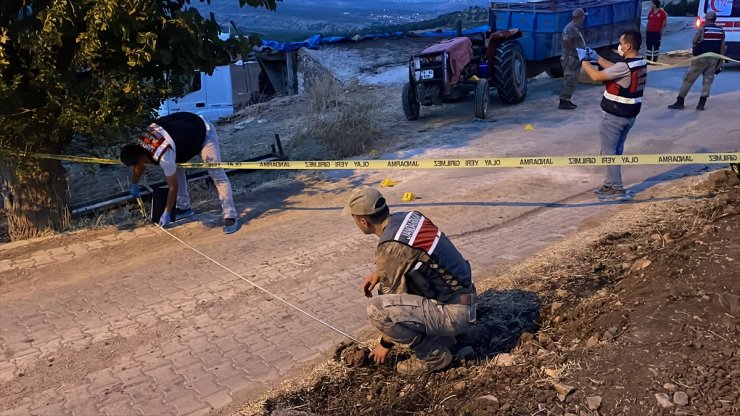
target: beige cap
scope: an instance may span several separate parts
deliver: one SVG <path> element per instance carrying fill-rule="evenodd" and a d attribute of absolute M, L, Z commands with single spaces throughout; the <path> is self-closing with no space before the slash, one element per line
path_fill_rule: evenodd
<path fill-rule="evenodd" d="M 365 187 L 360 187 L 353 190 L 350 194 L 347 204 L 342 211 L 342 215 L 371 215 L 379 212 L 387 206 L 385 199 L 379 191 L 373 188 Z"/>
<path fill-rule="evenodd" d="M 706 12 L 705 16 L 705 20 L 716 20 L 717 16 L 715 12 L 711 10 L 710 10 Z"/>
<path fill-rule="evenodd" d="M 575 8 L 572 13 L 572 17 L 584 16 L 589 15 L 581 8 Z"/>

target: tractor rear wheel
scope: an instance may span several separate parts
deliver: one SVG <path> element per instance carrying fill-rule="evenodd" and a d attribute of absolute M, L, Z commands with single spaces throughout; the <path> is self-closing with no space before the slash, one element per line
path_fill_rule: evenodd
<path fill-rule="evenodd" d="M 508 40 L 500 45 L 496 50 L 494 61 L 495 61 L 494 75 L 493 79 L 500 98 L 505 104 L 515 104 L 524 100 L 528 89 L 527 82 L 527 64 L 523 49 L 517 40 Z"/>
<path fill-rule="evenodd" d="M 416 120 L 419 118 L 420 110 L 420 104 L 416 98 L 415 89 L 409 82 L 404 84 L 402 96 L 402 105 L 405 116 L 408 120 Z"/>
<path fill-rule="evenodd" d="M 475 117 L 479 119 L 485 119 L 486 117 L 489 101 L 489 83 L 487 79 L 480 79 L 477 84 L 475 92 Z"/>

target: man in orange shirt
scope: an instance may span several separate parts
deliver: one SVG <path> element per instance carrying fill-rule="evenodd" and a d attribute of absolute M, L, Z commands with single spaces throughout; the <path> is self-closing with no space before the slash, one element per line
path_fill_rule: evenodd
<path fill-rule="evenodd" d="M 652 0 L 651 8 L 647 18 L 646 37 L 646 58 L 651 61 L 657 62 L 658 58 L 662 35 L 665 30 L 667 22 L 667 14 L 660 6 L 660 0 Z"/>

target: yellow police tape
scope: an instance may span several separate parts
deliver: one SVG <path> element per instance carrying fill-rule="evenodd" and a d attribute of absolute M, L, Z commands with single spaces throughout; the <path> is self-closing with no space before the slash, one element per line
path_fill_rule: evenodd
<path fill-rule="evenodd" d="M 202 163 L 181 163 L 177 165 L 184 168 L 213 168 L 259 170 L 356 170 L 415 169 L 486 168 L 562 167 L 579 166 L 649 165 L 725 164 L 740 162 L 740 152 L 727 152 L 725 153 L 688 153 L 603 156 L 555 156 L 509 157 L 460 158 L 414 159 L 354 160 L 273 161 Z M 16 153 L 17 156 L 59 160 L 71 162 L 106 164 L 120 164 L 119 161 L 107 159 L 88 157 L 44 154 L 40 153 Z"/>
<path fill-rule="evenodd" d="M 122 164 L 122 162 L 116 160 L 92 157 L 76 156 L 52 154 L 29 152 L 9 152 L 10 155 L 15 156 L 32 158 L 43 159 L 47 159 L 63 161 L 80 163 L 103 164 L 107 164 L 111 165 Z"/>

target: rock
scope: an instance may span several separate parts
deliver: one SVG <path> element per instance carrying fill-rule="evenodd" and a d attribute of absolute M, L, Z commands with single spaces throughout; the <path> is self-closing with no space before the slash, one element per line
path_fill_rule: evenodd
<path fill-rule="evenodd" d="M 503 354 L 499 354 L 494 358 L 493 362 L 495 365 L 505 367 L 512 366 L 517 363 L 516 362 L 516 358 L 514 355 L 507 353 L 501 353 Z"/>
<path fill-rule="evenodd" d="M 588 339 L 586 343 L 586 347 L 587 349 L 591 349 L 598 345 L 599 341 L 599 337 L 597 335 L 593 335 Z"/>
<path fill-rule="evenodd" d="M 499 411 L 500 406 L 500 402 L 495 396 L 491 395 L 487 395 L 477 398 L 477 409 L 480 414 L 493 414 Z"/>
<path fill-rule="evenodd" d="M 600 407 L 602 402 L 602 398 L 599 396 L 590 396 L 586 398 L 586 399 L 588 407 L 590 410 L 598 410 Z"/>
<path fill-rule="evenodd" d="M 655 397 L 658 403 L 661 407 L 665 409 L 672 408 L 674 405 L 671 401 L 669 396 L 667 394 L 663 393 L 656 393 Z"/>
<path fill-rule="evenodd" d="M 639 259 L 632 264 L 629 271 L 630 274 L 638 271 L 643 270 L 648 267 L 651 263 L 651 261 L 644 257 L 640 259 Z"/>
<path fill-rule="evenodd" d="M 689 401 L 689 397 L 686 392 L 680 391 L 678 391 L 674 393 L 673 398 L 673 402 L 677 405 L 681 406 L 685 406 L 688 405 Z"/>
<path fill-rule="evenodd" d="M 550 369 L 548 368 L 544 370 L 544 373 L 549 377 L 554 379 L 558 379 L 560 374 L 559 370 L 555 369 Z"/>
<path fill-rule="evenodd" d="M 724 169 L 713 172 L 709 175 L 705 183 L 703 184 L 705 189 L 710 190 L 714 190 L 723 188 L 726 186 L 734 186 L 738 184 L 739 180 L 737 175 L 736 175 L 728 169 Z"/>
<path fill-rule="evenodd" d="M 677 386 L 675 384 L 671 383 L 665 383 L 663 386 L 664 389 L 669 391 L 674 392 L 677 390 Z"/>
<path fill-rule="evenodd" d="M 568 292 L 565 290 L 561 289 L 557 289 L 555 292 L 556 297 L 560 298 L 564 298 L 568 296 Z"/>
<path fill-rule="evenodd" d="M 553 302 L 551 305 L 551 313 L 553 313 L 553 314 L 563 306 L 563 303 L 561 302 Z"/>
<path fill-rule="evenodd" d="M 553 383 L 553 387 L 559 395 L 563 395 L 566 396 L 572 393 L 575 389 L 573 386 L 568 385 L 561 383 L 555 382 L 557 383 Z"/>
<path fill-rule="evenodd" d="M 460 381 L 452 385 L 452 387 L 453 391 L 458 392 L 465 390 L 467 386 L 467 383 L 464 381 Z"/>

